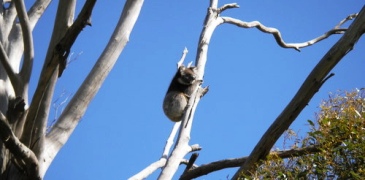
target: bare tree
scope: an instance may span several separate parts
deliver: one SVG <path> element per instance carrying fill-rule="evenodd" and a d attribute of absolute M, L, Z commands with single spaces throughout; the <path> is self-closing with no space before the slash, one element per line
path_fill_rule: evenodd
<path fill-rule="evenodd" d="M 214 30 L 220 25 L 225 24 L 230 24 L 245 28 L 256 28 L 262 32 L 272 34 L 280 47 L 287 48 L 291 48 L 300 51 L 301 48 L 307 47 L 325 39 L 334 34 L 344 34 L 340 40 L 335 44 L 315 67 L 291 101 L 263 136 L 249 156 L 242 158 L 223 160 L 206 164 L 200 167 L 193 164 L 198 155 L 194 153 L 189 161 L 183 158 L 190 152 L 201 150 L 200 145 L 189 145 L 190 135 L 195 110 L 204 90 L 199 83 L 194 84 L 195 90 L 191 95 L 184 114 L 180 122 L 176 123 L 167 141 L 161 158 L 147 167 L 129 179 L 144 179 L 157 169 L 162 168 L 159 179 L 172 179 L 176 172 L 180 164 L 187 164 L 186 169 L 179 179 L 191 179 L 222 169 L 232 167 L 240 167 L 232 179 L 239 179 L 255 171 L 255 165 L 266 158 L 274 144 L 295 119 L 308 103 L 313 96 L 325 82 L 329 78 L 334 75 L 329 73 L 335 66 L 352 48 L 365 31 L 365 8 L 363 8 L 359 14 L 354 14 L 350 15 L 333 28 L 324 34 L 318 37 L 308 41 L 300 43 L 286 43 L 277 29 L 265 26 L 258 21 L 248 22 L 230 17 L 221 16 L 221 13 L 232 8 L 236 8 L 240 7 L 236 3 L 228 4 L 218 7 L 218 0 L 211 0 L 197 47 L 197 53 L 195 61 L 195 65 L 197 68 L 197 77 L 202 83 L 207 58 L 208 46 Z M 282 152 L 281 156 L 300 154 L 304 152 L 308 152 L 308 149 L 301 149 Z M 355 18 L 355 20 L 349 28 L 340 28 L 344 23 Z M 177 141 L 172 151 L 169 152 L 174 143 L 172 142 L 176 134 L 178 134 Z M 183 55 L 178 64 L 181 64 L 187 52 L 185 49 Z M 317 151 L 317 147 L 310 147 L 310 151 Z"/>
<path fill-rule="evenodd" d="M 76 0 L 65 0 L 59 1 L 56 17 L 54 23 L 53 33 L 36 90 L 31 101 L 29 102 L 28 86 L 32 72 L 34 52 L 32 31 L 51 1 L 47 0 L 36 0 L 27 13 L 23 0 L 1 0 L 0 13 L 0 107 L 0 179 L 42 179 L 56 155 L 69 138 L 89 104 L 97 92 L 128 41 L 129 37 L 143 4 L 144 0 L 127 0 L 117 25 L 107 45 L 94 66 L 76 93 L 72 98 L 52 127 L 47 131 L 47 122 L 55 85 L 65 70 L 68 56 L 72 46 L 83 28 L 91 23 L 91 13 L 97 0 L 87 0 L 78 16 L 74 19 Z"/>
<path fill-rule="evenodd" d="M 246 22 L 230 17 L 220 16 L 224 11 L 240 7 L 234 3 L 218 7 L 218 0 L 211 0 L 197 48 L 195 63 L 198 81 L 194 84 L 186 110 L 180 122 L 176 123 L 167 141 L 161 158 L 130 179 L 144 179 L 159 168 L 163 168 L 159 179 L 172 179 L 180 164 L 187 164 L 186 169 L 180 179 L 191 179 L 218 170 L 230 167 L 240 167 L 233 179 L 237 179 L 242 175 L 246 175 L 255 170 L 255 164 L 266 157 L 274 143 L 289 126 L 325 81 L 332 76 L 327 73 L 349 52 L 365 30 L 364 24 L 365 12 L 364 7 L 359 14 L 350 15 L 331 30 L 315 39 L 301 43 L 285 43 L 278 29 L 266 27 L 258 21 Z M 53 32 L 36 90 L 33 95 L 29 95 L 28 88 L 33 65 L 34 52 L 32 31 L 51 1 L 47 0 L 36 0 L 28 11 L 22 0 L 0 0 L 0 103 L 0 179 L 42 179 L 54 158 L 70 136 L 122 51 L 128 41 L 130 33 L 138 17 L 144 0 L 127 0 L 117 25 L 107 45 L 90 72 L 52 127 L 47 131 L 47 122 L 57 79 L 64 73 L 72 46 L 83 28 L 91 23 L 90 17 L 96 0 L 87 0 L 77 17 L 74 21 L 76 0 L 67 0 L 59 1 Z M 198 167 L 194 163 L 199 154 L 193 153 L 189 160 L 183 158 L 189 153 L 200 150 L 200 145 L 189 145 L 190 136 L 195 110 L 201 98 L 207 89 L 201 87 L 203 79 L 209 43 L 215 29 L 221 24 L 231 24 L 244 28 L 256 28 L 263 32 L 272 34 L 279 45 L 284 48 L 291 48 L 297 50 L 314 44 L 334 34 L 345 34 L 323 58 L 313 70 L 288 106 L 274 122 L 248 157 L 214 162 Z M 310 150 L 317 151 L 317 146 L 308 148 L 281 152 L 280 157 L 291 156 L 304 153 Z M 340 28 L 342 24 L 353 18 L 357 18 L 348 29 Z M 178 67 L 182 65 L 188 50 L 184 50 L 182 58 L 178 63 Z M 173 139 L 178 134 L 177 141 L 172 151 Z"/>

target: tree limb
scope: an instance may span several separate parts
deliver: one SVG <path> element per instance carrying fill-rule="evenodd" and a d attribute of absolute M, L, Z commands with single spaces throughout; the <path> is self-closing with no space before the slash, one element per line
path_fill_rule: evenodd
<path fill-rule="evenodd" d="M 241 165 L 247 160 L 248 156 L 240 158 L 228 159 L 212 162 L 208 164 L 202 165 L 188 171 L 184 172 L 180 178 L 180 180 L 188 180 L 196 178 L 201 176 L 206 175 L 215 171 L 221 170 L 227 168 L 239 167 Z M 309 146 L 309 147 L 293 149 L 280 151 L 274 151 L 269 154 L 273 156 L 273 158 L 278 157 L 283 159 L 293 157 L 298 157 L 303 155 L 312 154 L 322 151 L 316 146 Z"/>
<path fill-rule="evenodd" d="M 16 94 L 16 96 L 20 96 L 24 98 L 24 99 L 28 99 L 28 85 L 33 66 L 34 52 L 33 42 L 32 31 L 30 25 L 29 20 L 24 3 L 22 0 L 14 0 L 15 5 L 17 12 L 22 32 L 23 37 L 24 49 L 24 55 L 23 64 L 20 73 L 21 81 L 17 88 L 15 85 L 14 89 Z"/>
<path fill-rule="evenodd" d="M 218 7 L 218 12 L 217 13 L 219 14 L 228 9 L 235 8 L 239 8 L 239 5 L 236 3 L 232 3 L 230 4 L 226 4 L 219 8 Z"/>
<path fill-rule="evenodd" d="M 52 1 L 50 0 L 36 0 L 36 1 L 29 10 L 28 12 L 29 22 L 31 29 L 34 29 L 35 26 L 38 21 L 43 14 L 46 9 L 50 3 Z"/>
<path fill-rule="evenodd" d="M 194 164 L 199 155 L 198 153 L 193 153 L 190 158 L 188 162 L 187 163 L 186 167 L 183 173 L 183 174 L 190 170 L 194 167 Z"/>
<path fill-rule="evenodd" d="M 341 26 L 345 23 L 350 20 L 352 20 L 358 16 L 358 13 L 354 13 L 356 14 L 352 14 L 347 17 L 341 21 L 340 22 L 339 24 L 334 27 L 334 29 L 340 29 L 340 25 Z"/>
<path fill-rule="evenodd" d="M 32 148 L 37 157 L 44 147 L 43 145 L 47 121 L 50 108 L 55 85 L 57 81 L 59 65 L 59 63 L 64 57 L 55 50 L 56 46 L 64 36 L 66 32 L 70 26 L 73 22 L 74 13 L 76 4 L 76 0 L 63 0 L 59 2 L 55 22 L 51 39 L 50 45 L 49 45 L 46 57 L 37 87 L 33 96 L 32 101 L 30 105 L 27 117 L 23 123 L 18 126 L 23 126 L 24 131 L 21 139 L 23 143 Z M 43 164 L 43 161 L 39 162 Z"/>
<path fill-rule="evenodd" d="M 0 62 L 1 64 L 4 68 L 10 80 L 11 84 L 12 84 L 14 89 L 16 89 L 16 88 L 19 83 L 19 78 L 17 74 L 14 71 L 11 66 L 9 62 L 9 59 L 7 55 L 1 42 L 0 43 Z"/>
<path fill-rule="evenodd" d="M 67 60 L 70 50 L 76 39 L 84 27 L 91 24 L 90 19 L 91 13 L 96 2 L 96 0 L 87 0 L 84 5 L 79 15 L 76 20 L 66 31 L 58 43 L 55 45 L 52 57 L 44 72 L 45 75 L 43 79 L 45 83 L 45 91 L 47 91 L 50 83 L 54 86 L 56 82 L 57 77 L 56 79 L 55 75 L 61 76 L 62 73 L 66 66 Z M 35 151 L 38 154 L 43 152 L 44 148 L 42 140 L 45 134 L 45 129 L 47 122 L 48 114 L 45 118 L 39 119 L 39 121 L 35 121 L 34 128 L 32 133 L 34 137 L 31 142 L 32 145 L 37 142 L 38 142 L 39 146 L 35 146 Z M 70 13 L 74 14 L 74 9 L 75 5 L 74 3 L 70 3 L 71 9 Z M 49 112 L 49 106 L 51 99 L 46 100 L 47 107 Z M 71 17 L 67 13 L 65 17 Z M 37 138 L 41 138 L 39 142 Z M 47 96 L 51 98 L 53 96 Z M 54 78 L 52 82 L 52 77 Z"/>
<path fill-rule="evenodd" d="M 244 28 L 251 28 L 255 27 L 261 31 L 261 32 L 268 33 L 273 35 L 278 45 L 284 48 L 293 48 L 298 51 L 300 51 L 300 48 L 310 46 L 323 40 L 334 34 L 342 34 L 348 29 L 340 28 L 342 24 L 349 20 L 351 20 L 357 16 L 357 14 L 353 14 L 351 15 L 350 15 L 339 23 L 335 28 L 330 30 L 324 34 L 318 37 L 303 43 L 287 43 L 283 40 L 280 32 L 278 29 L 264 26 L 264 25 L 257 21 L 247 22 L 241 21 L 241 20 L 229 17 L 220 17 L 223 19 L 223 23 L 227 23 L 235 25 Z"/>
<path fill-rule="evenodd" d="M 41 178 L 39 172 L 39 166 L 37 157 L 35 155 L 32 150 L 19 141 L 19 139 L 15 136 L 10 127 L 5 116 L 0 112 L 0 137 L 5 146 L 14 156 L 14 157 L 23 170 L 26 172 L 28 177 L 33 180 L 40 180 Z"/>
<path fill-rule="evenodd" d="M 177 65 L 177 69 L 179 69 L 179 68 L 183 63 L 185 59 L 186 55 L 188 52 L 187 48 L 185 47 L 183 51 L 182 56 L 178 62 Z"/>
<path fill-rule="evenodd" d="M 197 82 L 193 85 L 195 88 L 193 92 L 190 96 L 186 110 L 182 118 L 179 134 L 176 145 L 168 159 L 166 165 L 160 174 L 158 178 L 159 180 L 171 179 L 175 173 L 177 171 L 178 167 L 186 154 L 192 151 L 200 149 L 199 145 L 197 145 L 189 146 L 190 135 L 192 123 L 196 108 L 201 96 L 201 91 L 199 91 L 201 82 Z"/>
<path fill-rule="evenodd" d="M 127 0 L 117 25 L 106 47 L 91 71 L 86 78 L 78 90 L 64 110 L 55 124 L 51 128 L 49 132 L 46 136 L 46 146 L 43 155 L 42 155 L 45 161 L 43 165 L 45 169 L 41 170 L 42 175 L 50 164 L 60 149 L 66 142 L 76 127 L 80 119 L 84 114 L 89 104 L 94 97 L 118 58 L 128 41 L 130 35 L 139 15 L 144 0 Z"/>
<path fill-rule="evenodd" d="M 182 136 L 181 133 L 182 129 L 185 129 L 187 122 L 183 120 L 176 123 L 175 124 L 172 131 L 166 143 L 163 154 L 160 160 L 150 165 L 139 173 L 129 179 L 142 179 L 146 178 L 153 172 L 158 168 L 165 166 L 165 167 L 161 173 L 159 179 L 168 178 L 174 174 L 174 172 L 169 170 L 170 169 L 176 170 L 178 166 L 183 162 L 183 158 L 187 153 L 200 150 L 202 148 L 198 145 L 189 146 L 188 141 L 184 141 L 184 143 L 181 143 L 181 137 L 185 137 L 184 135 Z M 174 149 L 171 156 L 168 156 L 170 149 L 173 144 L 173 140 L 178 130 L 180 127 L 180 132 L 177 144 Z M 183 51 L 182 55 L 180 59 L 177 63 L 177 68 L 179 68 L 183 63 L 188 52 L 186 46 Z M 189 114 L 192 110 L 188 108 L 185 112 L 183 119 L 187 117 L 192 118 Z M 189 103 L 191 102 L 193 96 L 191 96 Z M 191 105 L 186 106 L 191 108 Z M 187 67 L 190 67 L 190 62 L 189 64 Z M 190 134 L 190 129 L 189 132 Z"/>
<path fill-rule="evenodd" d="M 234 175 L 233 179 L 238 179 L 242 175 L 248 175 L 254 171 L 255 163 L 257 163 L 261 160 L 266 158 L 274 144 L 281 135 L 290 125 L 304 108 L 317 91 L 318 91 L 329 73 L 335 66 L 346 54 L 352 50 L 355 44 L 365 31 L 365 6 L 364 6 L 357 17 L 342 37 L 325 55 L 319 62 L 308 76 L 292 100 L 265 133 L 255 147 L 246 161 Z"/>
<path fill-rule="evenodd" d="M 59 52 L 56 53 L 63 57 L 63 59 L 58 59 L 61 60 L 60 65 L 59 72 L 58 76 L 60 77 L 61 76 L 63 71 L 66 67 L 67 62 L 67 58 L 70 52 L 70 50 L 76 39 L 86 25 L 90 25 L 91 27 L 91 14 L 94 6 L 96 2 L 96 0 L 87 0 L 84 5 L 79 15 L 76 20 L 72 25 L 66 32 L 64 36 L 61 40 L 56 46 L 55 50 Z"/>
<path fill-rule="evenodd" d="M 206 61 L 207 61 L 207 55 L 208 45 L 213 34 L 214 30 L 219 24 L 216 20 L 218 16 L 217 5 L 217 0 L 211 0 L 206 16 L 203 27 L 204 27 L 201 33 L 197 49 L 197 53 L 196 57 L 195 62 L 197 77 L 196 79 L 201 81 L 193 84 L 194 91 L 190 96 L 186 110 L 182 118 L 182 123 L 176 145 L 169 158 L 167 162 L 165 167 L 161 173 L 158 179 L 164 180 L 165 179 L 171 179 L 177 170 L 180 163 L 186 154 L 190 152 L 191 148 L 189 145 L 190 135 L 193 119 L 197 105 L 202 95 L 201 87 L 200 86 L 202 82 L 204 74 Z"/>

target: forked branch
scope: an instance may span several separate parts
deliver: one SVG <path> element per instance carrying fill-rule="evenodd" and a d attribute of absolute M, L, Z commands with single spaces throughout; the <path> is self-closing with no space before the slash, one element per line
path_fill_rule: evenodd
<path fill-rule="evenodd" d="M 53 93 L 54 88 L 57 81 L 57 75 L 63 72 L 65 66 L 68 53 L 75 40 L 88 20 L 89 19 L 96 0 L 87 0 L 84 5 L 76 21 L 70 26 L 69 22 L 74 13 L 75 5 L 75 1 L 60 1 L 56 18 L 56 22 L 54 30 L 44 66 L 43 67 L 39 81 L 32 102 L 30 106 L 28 115 L 25 123 L 24 134 L 21 141 L 28 145 L 34 145 L 33 149 L 36 154 L 40 153 L 43 145 L 48 115 Z"/>

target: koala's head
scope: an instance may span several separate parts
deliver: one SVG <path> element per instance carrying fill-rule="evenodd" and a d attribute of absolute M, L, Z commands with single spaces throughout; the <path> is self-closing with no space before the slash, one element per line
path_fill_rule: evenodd
<path fill-rule="evenodd" d="M 195 74 L 196 67 L 188 67 L 188 68 L 184 66 L 180 66 L 179 69 L 179 74 L 178 79 L 177 79 L 180 84 L 186 85 L 190 85 L 194 83 L 196 79 L 196 72 Z"/>

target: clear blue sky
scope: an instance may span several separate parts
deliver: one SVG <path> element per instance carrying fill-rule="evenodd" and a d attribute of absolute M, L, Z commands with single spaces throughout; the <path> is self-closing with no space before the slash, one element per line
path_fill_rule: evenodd
<path fill-rule="evenodd" d="M 167 137 L 173 125 L 162 113 L 162 101 L 170 81 L 176 69 L 176 64 L 184 47 L 190 49 L 186 60 L 194 61 L 198 39 L 209 1 L 163 1 L 145 1 L 139 18 L 128 43 L 117 63 L 69 140 L 59 153 L 45 176 L 45 180 L 75 180 L 126 179 L 160 158 Z M 200 144 L 203 148 L 196 163 L 201 164 L 223 159 L 239 157 L 248 155 L 262 135 L 295 94 L 310 71 L 341 35 L 336 35 L 311 47 L 305 48 L 300 52 L 290 49 L 284 49 L 278 46 L 271 35 L 262 33 L 255 29 L 243 29 L 228 24 L 218 27 L 213 35 L 209 48 L 204 84 L 210 86 L 210 91 L 202 100 L 197 109 L 191 136 L 191 144 Z M 303 42 L 318 36 L 329 30 L 348 15 L 359 11 L 363 5 L 363 1 L 357 0 L 351 1 L 310 0 L 306 1 L 237 1 L 241 8 L 228 10 L 222 14 L 246 21 L 258 20 L 267 26 L 279 28 L 286 42 Z M 80 84 L 102 51 L 108 40 L 123 8 L 124 1 L 97 1 L 92 18 L 92 27 L 85 28 L 72 48 L 76 59 L 68 66 L 58 84 L 54 97 L 64 99 L 63 92 L 69 95 L 75 93 Z M 321 100 L 328 98 L 328 92 L 334 92 L 340 89 L 347 90 L 364 87 L 365 68 L 365 42 L 363 37 L 355 47 L 334 69 L 335 76 L 329 79 L 290 128 L 303 134 L 307 131 L 307 119 L 314 119 Z M 57 1 L 54 0 L 34 30 L 35 54 L 35 66 L 30 93 L 34 91 L 52 31 Z M 225 179 L 232 176 L 237 169 L 228 169 L 199 179 Z M 231 3 L 236 1 L 221 0 L 219 4 Z M 283 143 L 279 140 L 276 146 L 280 148 Z M 159 171 L 149 178 L 156 179 Z M 84 1 L 80 1 L 77 8 L 80 9 Z"/>

